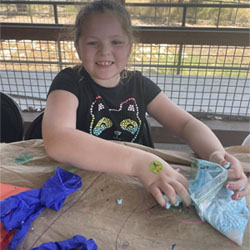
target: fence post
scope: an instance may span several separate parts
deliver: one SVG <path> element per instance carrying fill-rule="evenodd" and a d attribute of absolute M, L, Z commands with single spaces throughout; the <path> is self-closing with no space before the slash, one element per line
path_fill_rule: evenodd
<path fill-rule="evenodd" d="M 59 65 L 60 71 L 62 70 L 63 66 L 61 52 L 61 46 L 60 41 L 57 41 L 58 52 L 59 62 L 58 61 Z"/>
<path fill-rule="evenodd" d="M 56 3 L 53 3 L 54 15 L 55 20 L 55 24 L 58 24 L 58 18 L 57 5 Z"/>
<path fill-rule="evenodd" d="M 181 43 L 180 42 L 179 49 L 178 61 L 177 68 L 177 75 L 181 74 L 180 73 L 182 61 L 182 56 L 183 44 Z M 182 26 L 183 27 L 185 27 L 186 20 L 187 6 L 184 6 L 183 11 Z"/>

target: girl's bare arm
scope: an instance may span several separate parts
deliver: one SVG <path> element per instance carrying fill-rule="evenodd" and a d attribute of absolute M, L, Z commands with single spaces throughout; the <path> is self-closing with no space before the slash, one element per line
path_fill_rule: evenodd
<path fill-rule="evenodd" d="M 148 105 L 148 113 L 151 115 L 163 125 L 169 128 L 173 131 L 178 135 L 185 139 L 187 143 L 199 157 L 216 162 L 222 165 L 226 165 L 226 161 L 231 163 L 228 173 L 229 173 L 229 181 L 227 182 L 227 186 L 234 191 L 233 199 L 239 199 L 244 196 L 248 195 L 250 192 L 250 187 L 248 184 L 247 178 L 243 171 L 242 167 L 240 163 L 237 159 L 226 152 L 218 139 L 210 129 L 203 123 L 192 116 L 172 102 L 165 94 L 161 93 Z"/>
<path fill-rule="evenodd" d="M 51 92 L 48 98 L 43 120 L 42 130 L 45 148 L 49 156 L 60 162 L 68 163 L 79 168 L 103 172 L 129 175 L 138 177 L 145 186 L 153 195 L 159 203 L 164 207 L 165 201 L 162 195 L 162 192 L 166 194 L 172 203 L 176 203 L 176 193 L 180 194 L 186 204 L 190 204 L 190 199 L 187 191 L 188 185 L 186 178 L 181 175 L 160 158 L 150 153 L 141 150 L 98 138 L 94 136 L 76 129 L 76 112 L 78 105 L 78 100 L 74 95 L 66 91 L 60 90 Z M 163 166 L 162 171 L 157 174 L 153 173 L 150 169 L 150 163 L 155 160 L 160 161 Z"/>

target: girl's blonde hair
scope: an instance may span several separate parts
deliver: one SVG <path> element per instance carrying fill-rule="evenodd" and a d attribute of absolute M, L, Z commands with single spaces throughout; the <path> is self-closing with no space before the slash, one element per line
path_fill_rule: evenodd
<path fill-rule="evenodd" d="M 82 25 L 90 15 L 95 14 L 108 12 L 114 15 L 119 21 L 123 29 L 126 33 L 128 37 L 130 44 L 132 45 L 134 41 L 133 32 L 129 13 L 121 3 L 120 1 L 108 0 L 98 0 L 92 2 L 81 8 L 76 18 L 75 23 L 75 38 L 74 42 L 75 46 L 78 46 L 80 36 L 84 33 L 84 29 L 83 31 Z"/>

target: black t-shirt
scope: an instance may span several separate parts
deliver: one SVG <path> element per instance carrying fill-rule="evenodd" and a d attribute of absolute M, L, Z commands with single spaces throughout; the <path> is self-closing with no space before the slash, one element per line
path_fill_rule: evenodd
<path fill-rule="evenodd" d="M 147 105 L 161 92 L 160 88 L 153 82 L 149 79 L 145 77 L 138 71 L 127 71 L 127 76 L 121 80 L 117 86 L 110 88 L 103 87 L 95 83 L 84 69 L 71 68 L 67 68 L 58 73 L 58 74 L 53 81 L 49 91 L 49 93 L 55 90 L 65 90 L 74 94 L 78 99 L 79 103 L 77 111 L 77 121 L 76 128 L 104 139 L 134 142 L 139 142 L 141 135 L 144 122 Z"/>

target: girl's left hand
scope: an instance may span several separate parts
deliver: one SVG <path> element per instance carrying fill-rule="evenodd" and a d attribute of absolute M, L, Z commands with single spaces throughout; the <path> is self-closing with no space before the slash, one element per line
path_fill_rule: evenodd
<path fill-rule="evenodd" d="M 232 198 L 234 200 L 239 200 L 245 196 L 249 195 L 250 193 L 250 184 L 249 186 L 247 177 L 244 172 L 240 162 L 238 159 L 224 151 L 215 151 L 210 155 L 209 159 L 210 161 L 215 162 L 221 165 L 221 166 L 225 166 L 227 162 L 230 162 L 230 166 L 228 169 L 228 180 L 226 184 L 226 187 L 231 190 L 234 191 L 234 195 L 233 193 Z"/>

